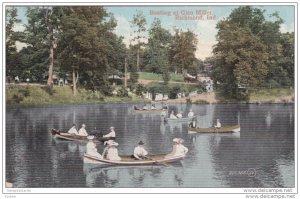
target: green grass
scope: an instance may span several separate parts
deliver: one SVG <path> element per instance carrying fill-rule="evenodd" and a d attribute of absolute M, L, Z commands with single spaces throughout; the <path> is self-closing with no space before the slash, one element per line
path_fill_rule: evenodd
<path fill-rule="evenodd" d="M 161 74 L 152 73 L 146 72 L 139 72 L 139 79 L 145 80 L 162 81 L 163 81 L 162 76 Z M 171 78 L 170 81 L 183 82 L 184 80 L 183 76 L 181 75 L 183 74 L 178 74 L 172 73 L 170 74 Z"/>
<path fill-rule="evenodd" d="M 51 92 L 45 86 L 33 85 L 25 86 L 27 85 L 7 85 L 6 88 L 6 101 L 7 105 L 20 105 L 29 106 L 42 105 L 65 104 L 71 104 L 94 103 L 108 103 L 136 101 L 142 101 L 142 99 L 138 97 L 133 96 L 129 97 L 105 96 L 99 92 L 95 92 L 88 90 L 82 89 L 78 89 L 76 97 L 72 95 L 72 89 L 66 86 L 64 87 L 59 87 L 55 86 Z"/>
<path fill-rule="evenodd" d="M 262 89 L 255 91 L 251 91 L 250 94 L 250 98 L 249 102 L 258 102 L 258 101 L 262 102 L 266 101 L 273 102 L 279 98 L 281 97 L 290 96 L 294 96 L 294 91 L 293 89 L 285 88 L 274 88 L 272 89 Z"/>

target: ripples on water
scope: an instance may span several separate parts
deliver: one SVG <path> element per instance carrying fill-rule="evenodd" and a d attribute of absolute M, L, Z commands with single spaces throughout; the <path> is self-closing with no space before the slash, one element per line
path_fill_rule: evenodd
<path fill-rule="evenodd" d="M 197 116 L 197 126 L 210 127 L 218 117 L 223 126 L 236 124 L 240 121 L 241 129 L 240 134 L 209 134 L 187 135 L 187 124 L 166 124 L 161 122 L 159 114 L 131 113 L 132 104 L 102 104 L 95 105 L 61 106 L 42 108 L 8 108 L 6 115 L 6 180 L 13 183 L 15 187 L 155 187 L 159 188 L 168 187 L 294 187 L 295 176 L 294 171 L 294 105 L 188 105 L 182 104 L 170 106 L 170 110 L 181 111 L 186 115 L 191 107 Z M 51 128 L 66 130 L 71 127 L 74 122 L 79 126 L 85 122 L 88 131 L 96 127 L 107 134 L 111 125 L 116 127 L 119 154 L 132 154 L 135 145 L 142 139 L 145 143 L 146 149 L 153 154 L 170 152 L 172 147 L 172 138 L 181 137 L 185 139 L 185 145 L 190 149 L 186 159 L 167 167 L 160 165 L 137 167 L 92 167 L 83 164 L 82 156 L 85 152 L 85 143 L 70 142 L 53 140 L 50 134 Z M 98 150 L 102 152 L 103 146 L 99 145 Z"/>

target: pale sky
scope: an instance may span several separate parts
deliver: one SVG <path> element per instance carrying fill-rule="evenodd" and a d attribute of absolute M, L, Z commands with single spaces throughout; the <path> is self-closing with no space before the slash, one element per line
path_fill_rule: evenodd
<path fill-rule="evenodd" d="M 232 10 L 239 6 L 226 6 L 228 5 L 218 6 L 212 6 L 112 6 L 106 7 L 107 11 L 112 13 L 116 19 L 118 24 L 115 30 L 116 34 L 124 37 L 125 44 L 128 45 L 132 36 L 132 30 L 130 26 L 130 22 L 137 10 L 142 11 L 147 21 L 147 30 L 155 18 L 159 18 L 162 22 L 162 26 L 167 29 L 172 33 L 174 33 L 174 27 L 185 30 L 189 29 L 197 35 L 198 42 L 196 54 L 196 58 L 204 59 L 212 55 L 212 49 L 216 41 L 215 37 L 217 33 L 216 25 L 218 21 L 228 17 Z M 282 32 L 294 32 L 294 6 L 285 6 L 279 5 L 277 6 L 254 6 L 257 8 L 265 9 L 266 11 L 265 16 L 268 21 L 273 19 L 268 17 L 271 13 L 278 12 L 280 17 L 284 20 L 284 24 L 282 24 L 281 29 Z M 18 14 L 23 23 L 16 26 L 14 30 L 24 30 L 23 24 L 28 20 L 25 18 L 26 7 L 18 7 Z M 25 44 L 17 43 L 18 49 L 22 48 Z M 181 17 L 187 17 L 185 16 L 194 17 L 193 19 L 185 19 Z M 177 13 L 181 16 L 180 20 L 174 15 Z"/>

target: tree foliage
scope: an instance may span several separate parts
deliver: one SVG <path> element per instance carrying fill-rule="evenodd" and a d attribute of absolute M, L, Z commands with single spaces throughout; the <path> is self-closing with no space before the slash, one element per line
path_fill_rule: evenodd
<path fill-rule="evenodd" d="M 247 97 L 247 95 L 242 95 L 245 87 L 247 90 L 261 87 L 271 82 L 273 86 L 279 86 L 292 85 L 293 67 L 293 61 L 291 61 L 293 57 L 293 37 L 288 33 L 283 35 L 280 31 L 280 24 L 283 22 L 277 13 L 272 14 L 269 21 L 265 19 L 264 10 L 247 6 L 242 6 L 232 11 L 227 19 L 220 21 L 217 25 L 218 32 L 217 37 L 217 43 L 214 48 L 213 75 L 214 80 L 219 83 L 219 87 L 225 96 L 236 98 Z"/>

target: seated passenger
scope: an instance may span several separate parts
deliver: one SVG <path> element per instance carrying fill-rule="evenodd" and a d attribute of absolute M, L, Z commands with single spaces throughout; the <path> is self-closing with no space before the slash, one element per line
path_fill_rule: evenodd
<path fill-rule="evenodd" d="M 172 111 L 170 115 L 170 119 L 177 119 L 177 118 L 174 113 L 174 111 Z"/>
<path fill-rule="evenodd" d="M 148 155 L 148 153 L 145 149 L 144 147 L 144 143 L 141 141 L 139 142 L 137 147 L 135 147 L 134 151 L 134 155 L 133 155 L 135 159 L 139 160 L 148 159 L 146 156 Z"/>
<path fill-rule="evenodd" d="M 176 147 L 176 150 L 174 156 L 179 156 L 186 155 L 187 151 L 188 153 L 188 148 L 183 145 L 184 140 L 180 138 L 179 138 L 177 142 L 178 143 Z"/>
<path fill-rule="evenodd" d="M 221 124 L 219 119 L 217 119 L 217 122 L 215 126 L 213 127 L 217 128 L 221 128 Z"/>
<path fill-rule="evenodd" d="M 151 106 L 151 110 L 156 110 L 155 104 L 152 104 Z"/>
<path fill-rule="evenodd" d="M 114 142 L 112 142 L 109 147 L 107 151 L 106 159 L 110 160 L 119 161 L 121 160 L 121 158 L 118 154 L 118 149 L 116 148 L 118 145 L 118 143 Z"/>
<path fill-rule="evenodd" d="M 115 138 L 116 136 L 116 134 L 114 130 L 114 129 L 113 125 L 111 128 L 110 126 L 110 132 L 107 134 L 102 137 L 112 138 Z"/>
<path fill-rule="evenodd" d="M 194 112 L 192 110 L 191 108 L 188 114 L 188 118 L 193 118 L 194 116 Z"/>
<path fill-rule="evenodd" d="M 142 109 L 144 110 L 148 110 L 148 108 L 146 104 L 145 104 Z"/>
<path fill-rule="evenodd" d="M 79 130 L 78 135 L 81 136 L 88 136 L 88 134 L 85 128 L 87 126 L 84 124 L 82 124 L 82 128 Z"/>
<path fill-rule="evenodd" d="M 182 114 L 181 110 L 176 116 L 176 117 L 180 119 L 181 118 L 183 117 Z"/>
<path fill-rule="evenodd" d="M 76 124 L 72 124 L 74 125 L 68 130 L 68 133 L 77 135 L 78 133 L 77 129 L 76 128 Z"/>
<path fill-rule="evenodd" d="M 100 159 L 102 159 L 101 153 L 100 155 L 98 152 L 96 146 L 97 145 L 93 142 L 94 136 L 91 135 L 86 138 L 90 141 L 87 143 L 86 150 L 86 154 L 92 156 L 96 157 Z"/>

